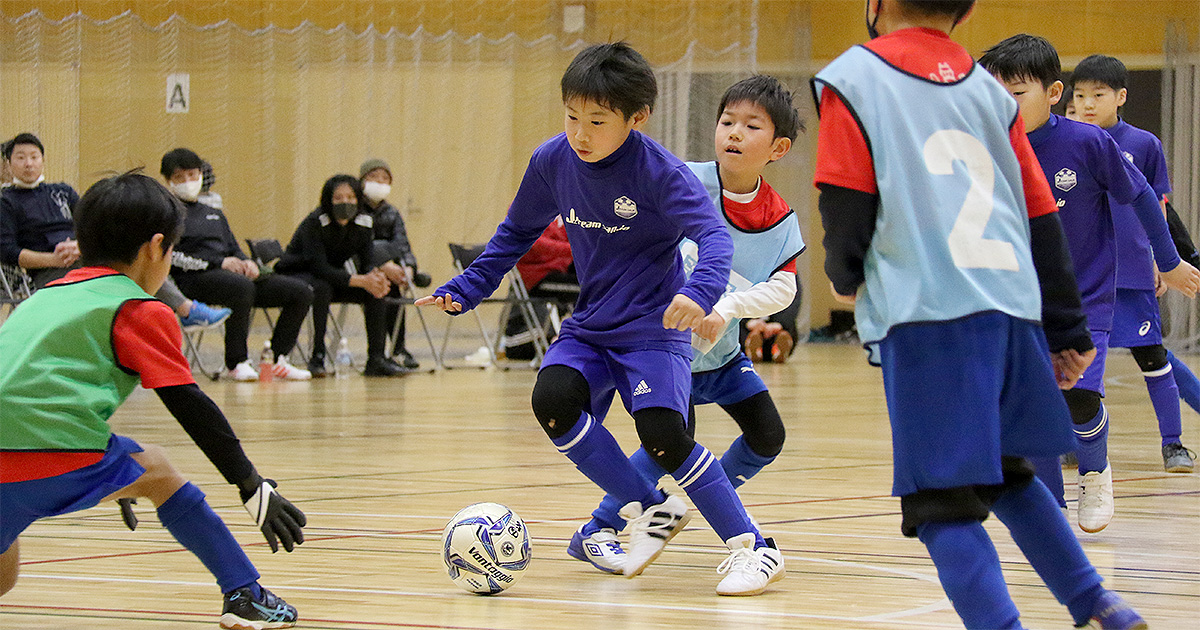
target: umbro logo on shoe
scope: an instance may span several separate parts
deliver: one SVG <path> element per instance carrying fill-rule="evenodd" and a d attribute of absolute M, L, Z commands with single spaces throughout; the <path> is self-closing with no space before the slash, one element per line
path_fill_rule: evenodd
<path fill-rule="evenodd" d="M 648 386 L 645 380 L 641 380 L 635 388 L 633 392 L 633 396 L 636 396 L 651 393 L 652 389 Z"/>

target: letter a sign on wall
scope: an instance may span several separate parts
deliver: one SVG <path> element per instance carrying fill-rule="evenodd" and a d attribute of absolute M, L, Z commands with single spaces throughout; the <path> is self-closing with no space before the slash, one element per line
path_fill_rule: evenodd
<path fill-rule="evenodd" d="M 185 73 L 168 74 L 167 80 L 166 103 L 166 113 L 187 113 L 189 109 L 190 98 L 189 85 L 190 74 Z"/>

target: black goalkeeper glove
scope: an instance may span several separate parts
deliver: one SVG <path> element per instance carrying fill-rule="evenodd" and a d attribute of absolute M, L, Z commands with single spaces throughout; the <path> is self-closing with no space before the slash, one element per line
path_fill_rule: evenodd
<path fill-rule="evenodd" d="M 280 543 L 287 552 L 293 551 L 295 545 L 302 544 L 304 540 L 302 528 L 307 522 L 305 515 L 289 501 L 275 491 L 276 482 L 254 473 L 237 484 L 245 507 L 265 537 L 273 553 L 278 551 Z"/>

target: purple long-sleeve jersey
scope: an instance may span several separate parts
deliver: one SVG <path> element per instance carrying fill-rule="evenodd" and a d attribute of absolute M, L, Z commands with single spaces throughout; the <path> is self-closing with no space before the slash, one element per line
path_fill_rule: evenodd
<path fill-rule="evenodd" d="M 580 160 L 562 133 L 536 148 L 511 207 L 484 251 L 465 271 L 435 291 L 437 296 L 449 293 L 468 310 L 495 291 L 504 275 L 531 246 L 557 214 L 563 217 L 581 288 L 575 311 L 563 324 L 561 332 L 599 346 L 621 350 L 655 349 L 672 351 L 690 357 L 690 333 L 662 328 L 662 315 L 675 293 L 685 294 L 708 312 L 726 289 L 733 247 L 729 236 L 705 188 L 685 164 L 653 140 L 634 130 L 615 153 L 594 164 Z M 699 244 L 699 262 L 690 278 L 685 278 L 678 246 L 684 236 Z"/>
<path fill-rule="evenodd" d="M 1152 243 L 1145 230 L 1127 204 L 1114 206 L 1120 209 L 1115 213 L 1117 240 L 1117 252 L 1119 263 L 1117 273 L 1117 288 L 1151 289 L 1155 287 L 1153 268 L 1151 257 Z M 1117 143 L 1126 159 L 1142 173 L 1152 188 L 1158 200 L 1171 192 L 1166 162 L 1161 143 L 1153 134 L 1133 126 L 1120 119 L 1116 125 L 1106 130 Z"/>
<path fill-rule="evenodd" d="M 1135 228 L 1147 242 L 1146 266 L 1152 265 L 1145 223 L 1154 229 L 1163 265 L 1169 270 L 1179 263 L 1163 218 L 1145 178 L 1123 156 L 1116 142 L 1099 127 L 1074 121 L 1052 114 L 1047 123 L 1027 134 L 1057 201 L 1090 330 L 1111 331 L 1119 268 L 1126 263 L 1124 259 L 1118 264 L 1118 246 L 1121 230 L 1130 231 Z"/>

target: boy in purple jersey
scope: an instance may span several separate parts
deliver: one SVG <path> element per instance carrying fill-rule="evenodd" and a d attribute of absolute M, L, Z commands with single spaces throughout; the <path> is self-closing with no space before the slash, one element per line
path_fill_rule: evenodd
<path fill-rule="evenodd" d="M 720 595 L 749 595 L 761 592 L 770 548 L 749 520 L 741 501 L 714 456 L 688 434 L 685 421 L 690 390 L 691 335 L 725 290 L 733 245 L 704 186 L 684 163 L 638 131 L 651 112 L 658 91 L 653 72 L 644 58 L 625 43 L 590 45 L 571 62 L 561 81 L 566 131 L 536 149 L 508 213 L 483 253 L 462 273 L 416 304 L 435 305 L 452 314 L 471 309 L 497 288 L 504 275 L 531 246 L 556 216 L 563 216 L 580 283 L 578 305 L 545 356 L 532 396 L 533 412 L 555 446 L 589 479 L 620 500 L 631 538 L 623 574 L 629 579 L 641 573 L 691 518 L 681 498 L 665 494 L 638 474 L 608 430 L 599 422 L 617 392 L 633 417 L 644 450 L 678 482 L 737 559 L 752 553 L 755 562 L 736 562 L 718 586 Z M 686 282 L 678 247 L 684 236 L 699 244 L 699 262 Z"/>
<path fill-rule="evenodd" d="M 1193 457 L 1181 443 L 1181 423 L 1179 402 L 1180 382 L 1185 391 L 1194 392 L 1200 387 L 1191 371 L 1163 347 L 1159 306 L 1156 299 L 1156 278 L 1149 260 L 1149 245 L 1146 234 L 1122 206 L 1116 213 L 1118 269 L 1117 274 L 1117 297 L 1111 346 L 1130 349 L 1143 374 L 1159 425 L 1164 468 L 1171 472 L 1190 472 L 1193 468 Z M 1119 117 L 1119 108 L 1126 102 L 1128 73 L 1123 63 L 1111 56 L 1093 55 L 1082 60 L 1072 74 L 1073 98 L 1080 119 L 1105 129 L 1120 147 L 1126 159 L 1145 175 L 1159 204 L 1171 190 L 1164 153 L 1159 140 L 1152 134 L 1128 124 Z"/>
<path fill-rule="evenodd" d="M 1064 392 L 1079 441 L 1078 525 L 1085 531 L 1096 532 L 1106 527 L 1113 514 L 1111 471 L 1107 461 L 1107 412 L 1102 403 L 1104 366 L 1116 299 L 1117 250 L 1114 217 L 1109 200 L 1132 206 L 1145 233 L 1153 234 L 1154 252 L 1165 283 L 1184 292 L 1194 291 L 1200 275 L 1187 263 L 1180 260 L 1153 192 L 1140 173 L 1125 160 L 1116 144 L 1099 128 L 1053 115 L 1049 109 L 1062 97 L 1063 85 L 1058 79 L 1061 69 L 1057 52 L 1045 38 L 1022 34 L 1008 38 L 987 51 L 979 62 L 1002 82 L 1019 103 L 1029 140 L 1054 194 L 1072 258 L 1091 337 L 1097 349 L 1096 358 L 1073 388 Z M 1057 496 L 1060 506 L 1064 506 L 1061 471 L 1056 458 L 1034 460 L 1040 476 Z"/>

